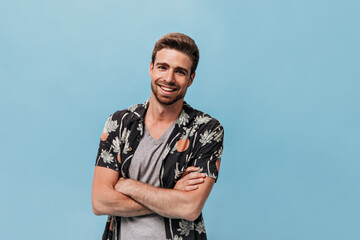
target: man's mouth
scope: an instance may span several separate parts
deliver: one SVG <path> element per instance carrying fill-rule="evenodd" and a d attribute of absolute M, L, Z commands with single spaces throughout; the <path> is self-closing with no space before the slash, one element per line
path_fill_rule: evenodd
<path fill-rule="evenodd" d="M 157 85 L 166 93 L 170 93 L 175 91 L 176 89 L 177 88 L 160 85 Z"/>

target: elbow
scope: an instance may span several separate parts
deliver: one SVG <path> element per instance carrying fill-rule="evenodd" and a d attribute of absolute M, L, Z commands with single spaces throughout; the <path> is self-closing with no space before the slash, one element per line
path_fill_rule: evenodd
<path fill-rule="evenodd" d="M 93 200 L 92 201 L 92 210 L 94 214 L 98 216 L 103 215 L 105 214 L 103 210 L 103 208 L 101 204 L 102 203 L 97 202 L 99 201 Z"/>
<path fill-rule="evenodd" d="M 194 221 L 199 217 L 201 212 L 197 213 L 199 212 L 194 212 L 189 214 L 188 213 L 185 217 L 184 215 L 184 219 L 190 221 Z"/>
<path fill-rule="evenodd" d="M 189 221 L 195 221 L 200 215 L 202 210 L 202 206 L 197 206 L 193 204 L 191 205 L 189 205 L 186 209 L 188 210 L 182 212 L 183 214 L 182 218 Z"/>
<path fill-rule="evenodd" d="M 99 216 L 103 215 L 97 208 L 93 207 L 92 209 L 94 214 L 97 216 Z"/>

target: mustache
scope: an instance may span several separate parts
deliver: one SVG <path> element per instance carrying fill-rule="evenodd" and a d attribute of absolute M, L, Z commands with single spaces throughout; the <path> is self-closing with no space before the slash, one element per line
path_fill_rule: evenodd
<path fill-rule="evenodd" d="M 161 81 L 157 81 L 157 83 L 164 87 L 177 87 L 177 85 L 175 83 L 171 82 L 170 83 L 165 81 L 166 80 L 159 80 Z"/>

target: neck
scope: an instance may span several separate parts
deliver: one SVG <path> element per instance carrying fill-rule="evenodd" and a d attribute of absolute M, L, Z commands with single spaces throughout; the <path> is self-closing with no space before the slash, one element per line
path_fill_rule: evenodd
<path fill-rule="evenodd" d="M 152 93 L 151 95 L 149 104 L 148 109 L 145 116 L 145 122 L 149 124 L 156 124 L 154 125 L 161 124 L 171 124 L 177 119 L 181 112 L 183 105 L 184 100 L 182 99 L 181 99 L 174 103 L 170 105 L 165 105 L 160 103 Z"/>

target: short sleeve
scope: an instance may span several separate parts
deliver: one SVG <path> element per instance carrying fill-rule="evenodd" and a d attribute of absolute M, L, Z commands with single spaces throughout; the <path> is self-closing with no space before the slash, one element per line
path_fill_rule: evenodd
<path fill-rule="evenodd" d="M 204 172 L 207 176 L 215 179 L 215 181 L 217 180 L 219 171 L 221 158 L 223 150 L 223 144 L 224 132 L 223 128 L 219 122 L 215 121 L 207 124 L 200 129 L 195 148 L 195 152 L 194 161 L 192 165 L 200 168 L 199 172 Z"/>
<path fill-rule="evenodd" d="M 119 132 L 119 124 L 117 116 L 119 114 L 115 113 L 110 115 L 106 122 L 103 130 L 101 135 L 98 152 L 95 165 L 112 169 L 119 172 L 120 152 L 120 143 L 118 134 Z"/>

